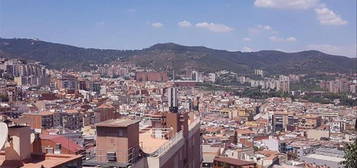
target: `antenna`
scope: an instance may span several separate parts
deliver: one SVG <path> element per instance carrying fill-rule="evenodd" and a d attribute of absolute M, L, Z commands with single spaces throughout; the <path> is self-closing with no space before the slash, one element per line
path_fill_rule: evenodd
<path fill-rule="evenodd" d="M 2 149 L 6 142 L 8 137 L 8 128 L 6 123 L 2 122 L 0 122 L 0 149 Z"/>

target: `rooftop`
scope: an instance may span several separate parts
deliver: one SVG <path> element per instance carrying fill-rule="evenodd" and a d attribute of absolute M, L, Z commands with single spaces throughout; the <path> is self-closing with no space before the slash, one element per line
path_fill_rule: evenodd
<path fill-rule="evenodd" d="M 105 103 L 101 105 L 97 108 L 102 109 L 111 108 L 115 108 L 111 105 L 109 104 L 105 104 Z"/>
<path fill-rule="evenodd" d="M 237 129 L 236 131 L 238 135 L 241 134 L 255 134 L 255 132 L 251 130 L 247 129 Z"/>
<path fill-rule="evenodd" d="M 135 124 L 140 122 L 140 120 L 124 119 L 118 119 L 114 120 L 109 120 L 101 122 L 95 125 L 98 127 L 98 126 L 101 127 L 126 127 L 130 125 Z"/>
<path fill-rule="evenodd" d="M 55 113 L 47 111 L 42 111 L 44 112 L 32 113 L 26 113 L 23 115 L 36 115 L 43 116 L 52 115 Z"/>
<path fill-rule="evenodd" d="M 340 162 L 344 161 L 344 158 L 329 156 L 317 154 L 311 154 L 307 155 L 304 157 L 313 159 L 322 160 L 336 162 Z"/>
<path fill-rule="evenodd" d="M 46 167 L 54 167 L 59 166 L 66 163 L 79 159 L 81 159 L 82 156 L 81 155 L 77 155 L 53 154 L 48 154 L 44 155 L 44 159 L 32 159 L 28 161 L 25 162 L 21 161 L 5 161 L 5 155 L 4 153 L 0 153 L 0 167 L 13 168 L 21 167 L 32 168 L 40 168 L 41 166 Z"/>
<path fill-rule="evenodd" d="M 79 145 L 77 144 L 72 140 L 64 136 L 60 135 L 43 135 L 43 134 L 40 136 L 41 140 L 48 140 L 52 141 L 57 144 L 61 144 L 63 148 L 65 148 L 69 150 L 74 153 L 78 152 L 84 149 Z"/>
<path fill-rule="evenodd" d="M 246 161 L 241 160 L 227 157 L 215 157 L 215 159 L 213 160 L 226 163 L 233 165 L 240 166 L 252 165 L 254 165 L 257 163 Z"/>
<path fill-rule="evenodd" d="M 159 149 L 162 146 L 170 140 L 163 138 L 156 138 L 152 136 L 152 129 L 151 129 L 149 130 L 148 130 L 139 134 L 139 141 L 141 149 L 146 153 L 152 153 Z"/>
<path fill-rule="evenodd" d="M 202 145 L 202 152 L 205 153 L 213 153 L 218 154 L 220 149 L 220 147 L 213 147 L 209 145 Z"/>

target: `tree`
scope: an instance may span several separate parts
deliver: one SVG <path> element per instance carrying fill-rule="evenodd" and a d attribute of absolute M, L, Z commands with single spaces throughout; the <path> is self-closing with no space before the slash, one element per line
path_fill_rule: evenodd
<path fill-rule="evenodd" d="M 357 139 L 352 143 L 347 143 L 344 148 L 344 154 L 345 152 L 344 158 L 345 160 L 341 162 L 342 166 L 343 164 L 345 168 L 356 168 L 357 162 Z"/>

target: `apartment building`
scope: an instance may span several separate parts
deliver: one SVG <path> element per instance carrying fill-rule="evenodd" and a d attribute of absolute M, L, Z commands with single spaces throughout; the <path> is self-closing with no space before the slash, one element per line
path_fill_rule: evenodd
<path fill-rule="evenodd" d="M 139 128 L 139 120 L 127 119 L 121 119 L 109 120 L 96 124 L 97 136 L 95 160 L 89 161 L 82 163 L 86 166 L 104 166 L 109 164 L 119 167 L 126 167 L 130 166 L 139 168 L 195 168 L 200 166 L 202 160 L 201 151 L 200 122 L 199 118 L 193 114 L 185 113 L 178 113 L 166 112 L 171 114 L 162 116 L 165 118 L 165 126 L 161 128 L 145 127 Z"/>

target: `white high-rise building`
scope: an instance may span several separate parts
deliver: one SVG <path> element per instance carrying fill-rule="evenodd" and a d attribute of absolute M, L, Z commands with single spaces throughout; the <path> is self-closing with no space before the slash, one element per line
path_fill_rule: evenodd
<path fill-rule="evenodd" d="M 178 104 L 177 93 L 177 89 L 173 87 L 172 88 L 168 88 L 167 96 L 168 98 L 168 104 L 170 112 L 178 112 Z"/>
<path fill-rule="evenodd" d="M 191 79 L 194 81 L 199 82 L 203 82 L 203 74 L 200 72 L 196 71 L 192 71 L 191 75 Z"/>
<path fill-rule="evenodd" d="M 280 91 L 285 92 L 289 92 L 290 90 L 290 80 L 288 76 L 280 75 L 279 78 L 277 85 L 277 90 Z"/>

